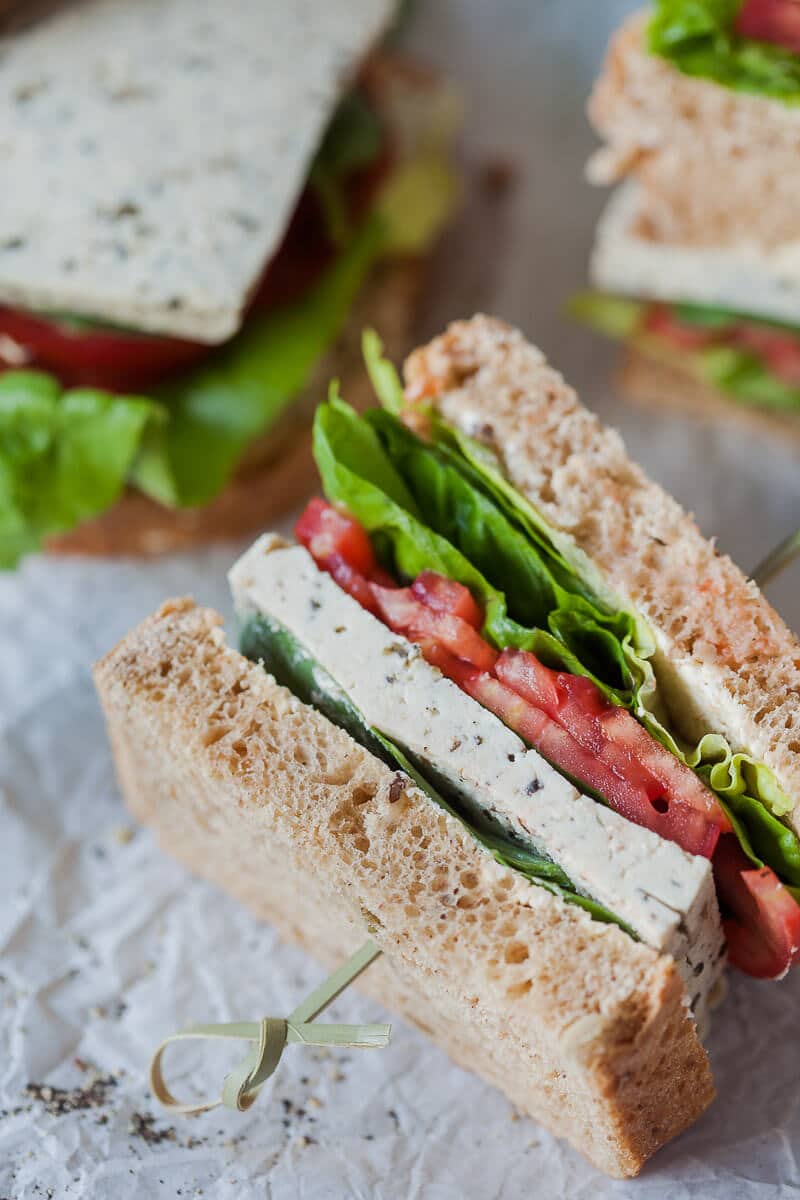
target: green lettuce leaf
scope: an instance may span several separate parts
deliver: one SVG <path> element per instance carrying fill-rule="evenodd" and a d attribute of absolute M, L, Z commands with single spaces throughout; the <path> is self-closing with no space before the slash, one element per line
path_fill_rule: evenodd
<path fill-rule="evenodd" d="M 629 708 L 657 739 L 700 775 L 717 794 L 732 817 L 745 851 L 758 866 L 766 862 L 788 883 L 800 885 L 800 840 L 779 821 L 794 807 L 769 768 L 745 753 L 734 753 L 723 736 L 710 732 L 691 747 L 675 736 L 661 707 L 652 662 L 656 642 L 645 623 L 607 592 L 588 562 L 506 481 L 490 451 L 441 422 L 432 421 L 434 444 L 425 443 L 399 422 L 392 411 L 371 410 L 361 418 L 335 394 L 317 413 L 314 430 L 315 453 L 326 496 L 344 507 L 366 527 L 383 562 L 402 580 L 412 579 L 423 569 L 433 569 L 468 586 L 485 610 L 483 633 L 493 645 L 531 650 L 547 664 L 591 678 L 611 701 Z M 379 362 L 379 350 L 373 341 L 371 370 L 392 407 L 396 406 L 398 381 Z"/>
<path fill-rule="evenodd" d="M 146 432 L 162 429 L 166 415 L 158 403 L 139 397 L 111 395 L 100 390 L 84 388 L 64 391 L 50 375 L 29 369 L 0 374 L 0 568 L 13 567 L 22 555 L 37 548 L 43 539 L 67 530 L 107 509 L 120 496 Z"/>
<path fill-rule="evenodd" d="M 162 430 L 163 436 L 144 448 L 131 480 L 143 491 L 166 505 L 195 506 L 209 502 L 225 486 L 248 444 L 271 427 L 309 381 L 316 364 L 342 328 L 369 271 L 384 249 L 384 229 L 375 217 L 364 224 L 354 240 L 307 295 L 289 306 L 252 315 L 238 335 L 217 350 L 211 359 L 157 391 L 158 399 L 169 409 L 169 420 Z"/>
<path fill-rule="evenodd" d="M 633 931 L 609 910 L 576 890 L 566 873 L 552 860 L 510 836 L 485 814 L 466 804 L 450 789 L 442 789 L 394 743 L 368 724 L 349 696 L 288 630 L 273 619 L 259 615 L 250 617 L 242 627 L 239 647 L 245 656 L 258 663 L 300 700 L 314 707 L 388 765 L 403 772 L 437 805 L 461 822 L 475 839 L 500 863 L 519 872 L 532 883 L 543 887 L 588 911 L 595 920 L 618 925 L 635 938 Z"/>
<path fill-rule="evenodd" d="M 403 387 L 394 364 L 383 356 L 383 344 L 377 333 L 371 329 L 366 329 L 362 336 L 362 353 L 374 392 L 378 398 L 382 408 L 396 415 L 400 414 L 405 401 Z"/>
<path fill-rule="evenodd" d="M 667 59 L 685 74 L 706 78 L 732 89 L 774 98 L 789 104 L 800 103 L 800 56 L 777 45 L 738 37 L 733 31 L 736 16 L 743 0 L 655 0 L 654 11 L 648 29 L 648 45 L 651 52 Z"/>
<path fill-rule="evenodd" d="M 442 148 L 438 159 L 427 146 L 422 157 L 397 166 L 376 199 L 375 208 L 321 279 L 302 299 L 281 309 L 251 315 L 241 332 L 206 361 L 154 391 L 153 397 L 124 397 L 87 389 L 63 393 L 55 379 L 34 371 L 6 372 L 0 393 L 0 567 L 12 568 L 23 554 L 36 550 L 46 536 L 64 531 L 112 506 L 128 482 L 163 505 L 180 507 L 207 504 L 224 488 L 249 445 L 271 428 L 309 381 L 318 362 L 341 331 L 370 269 L 384 256 L 423 249 L 438 232 L 452 205 L 455 186 Z M 408 170 L 413 172 L 413 197 L 408 192 Z M 442 191 L 442 171 L 450 178 Z M 336 155 L 346 152 L 340 143 Z"/>
<path fill-rule="evenodd" d="M 398 462 L 393 461 L 375 426 L 393 421 L 398 439 L 405 431 L 390 413 L 372 414 L 367 421 L 335 395 L 316 411 L 313 436 L 314 454 L 328 500 L 342 505 L 368 529 L 380 559 L 402 579 L 411 580 L 424 569 L 433 569 L 468 586 L 485 610 L 484 635 L 498 648 L 513 647 L 533 651 L 548 664 L 591 677 L 608 697 L 619 703 L 631 684 L 622 650 L 590 606 L 582 606 L 581 597 L 567 597 L 567 602 L 584 614 L 584 620 L 573 621 L 571 611 L 553 611 L 550 628 L 526 626 L 509 615 L 506 595 L 489 581 L 466 551 L 474 552 L 483 563 L 491 560 L 493 552 L 530 565 L 532 557 L 519 542 L 514 530 L 481 494 L 464 482 L 457 473 L 440 464 L 434 453 L 420 443 L 417 464 L 420 473 L 431 467 L 430 487 L 415 495 L 412 475 L 405 476 Z M 418 513 L 438 485 L 442 486 L 441 525 L 445 529 L 453 520 L 463 520 L 464 541 L 457 546 L 436 528 L 436 518 L 427 510 L 424 519 Z M 541 600 L 548 587 L 557 586 L 534 566 L 525 575 L 525 583 L 536 582 Z M 515 586 L 514 594 L 525 604 L 524 586 Z M 591 668 L 600 664 L 604 671 L 602 677 Z"/>

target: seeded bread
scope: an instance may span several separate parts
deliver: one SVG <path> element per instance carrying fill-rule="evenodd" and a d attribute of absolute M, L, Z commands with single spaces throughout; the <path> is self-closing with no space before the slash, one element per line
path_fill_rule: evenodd
<path fill-rule="evenodd" d="M 621 389 L 631 400 L 652 408 L 680 410 L 702 421 L 732 421 L 756 434 L 774 435 L 794 443 L 800 451 L 800 413 L 795 414 L 739 403 L 730 397 L 673 366 L 658 361 L 650 356 L 634 350 L 627 350 L 618 376 Z"/>
<path fill-rule="evenodd" d="M 590 179 L 604 184 L 634 173 L 646 194 L 646 221 L 640 232 L 658 242 L 700 245 L 744 242 L 770 248 L 800 242 L 800 207 L 797 203 L 796 171 L 800 145 L 800 108 L 774 100 L 738 92 L 706 80 L 685 75 L 669 62 L 648 52 L 646 41 L 647 12 L 637 13 L 622 25 L 611 41 L 604 67 L 589 103 L 589 117 L 606 144 L 590 162 Z M 787 254 L 797 257 L 798 245 L 788 245 Z"/>
<path fill-rule="evenodd" d="M 452 325 L 446 333 L 412 354 L 405 367 L 408 398 L 431 396 L 446 418 L 496 451 L 507 477 L 567 539 L 570 547 L 592 560 L 615 597 L 645 616 L 659 645 L 654 661 L 660 689 L 676 728 L 692 739 L 709 730 L 725 734 L 736 750 L 747 750 L 771 766 L 790 797 L 800 796 L 800 644 L 752 581 L 703 537 L 690 515 L 628 458 L 621 438 L 581 405 L 573 390 L 521 333 L 494 319 L 482 316 Z M 790 819 L 800 830 L 800 810 L 796 807 Z"/>
<path fill-rule="evenodd" d="M 673 962 L 497 864 L 454 819 L 435 808 L 429 799 L 226 644 L 216 615 L 182 599 L 169 602 L 125 638 L 94 670 L 106 716 L 121 788 L 135 816 L 153 826 L 163 846 L 191 868 L 227 890 L 329 966 L 338 962 L 370 934 L 385 953 L 360 981 L 367 992 L 427 1032 L 458 1062 L 501 1088 L 517 1106 L 569 1141 L 601 1169 L 616 1177 L 635 1175 L 652 1152 L 692 1122 L 714 1098 L 709 1065 L 684 1002 L 683 991 Z"/>
<path fill-rule="evenodd" d="M 339 378 L 349 401 L 362 408 L 374 399 L 363 369 L 360 345 L 362 329 L 368 324 L 378 329 L 392 356 L 399 359 L 413 341 L 412 326 L 424 271 L 424 260 L 408 259 L 377 268 L 361 294 L 336 346 L 320 361 L 304 394 L 295 400 L 277 427 L 253 446 L 226 489 L 208 505 L 189 509 L 169 509 L 130 488 L 109 511 L 65 534 L 49 540 L 48 549 L 59 554 L 154 556 L 209 542 L 239 538 L 259 530 L 275 518 L 297 506 L 313 490 L 316 474 L 310 447 L 310 426 L 315 406 L 324 399 L 330 378 Z"/>
<path fill-rule="evenodd" d="M 4 176 L 14 184 L 0 189 L 0 299 L 14 307 L 81 314 L 124 326 L 216 344 L 235 334 L 264 266 L 277 251 L 327 124 L 366 56 L 393 20 L 395 0 L 349 0 L 267 4 L 256 0 L 94 0 L 90 3 L 56 5 L 48 17 L 6 39 L 0 49 L 0 134 Z"/>

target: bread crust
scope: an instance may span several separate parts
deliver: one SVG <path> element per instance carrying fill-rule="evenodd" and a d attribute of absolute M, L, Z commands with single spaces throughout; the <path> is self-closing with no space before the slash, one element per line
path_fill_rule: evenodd
<path fill-rule="evenodd" d="M 602 72 L 594 88 L 588 107 L 589 119 L 607 144 L 593 157 L 588 171 L 593 182 L 608 183 L 633 173 L 647 195 L 639 233 L 660 242 L 700 245 L 727 245 L 743 241 L 769 247 L 800 241 L 800 213 L 796 193 L 796 165 L 800 151 L 800 109 L 776 100 L 738 92 L 708 80 L 686 76 L 666 60 L 649 52 L 646 43 L 647 11 L 629 17 L 612 38 Z"/>
<path fill-rule="evenodd" d="M 683 989 L 672 961 L 500 866 L 476 844 L 460 824 L 318 713 L 297 701 L 258 666 L 226 647 L 216 614 L 182 600 L 170 601 L 129 635 L 94 668 L 97 687 L 104 708 L 121 788 L 135 816 L 153 826 L 162 844 L 193 870 L 217 883 L 331 966 L 371 934 L 385 953 L 363 978 L 364 989 L 430 1034 L 453 1058 L 502 1089 L 512 1101 L 613 1176 L 633 1176 L 654 1151 L 693 1121 L 714 1098 L 710 1069 L 684 1001 Z"/>
<path fill-rule="evenodd" d="M 132 488 L 110 510 L 68 532 L 48 540 L 47 550 L 59 554 L 105 556 L 126 555 L 150 557 L 216 541 L 232 540 L 256 531 L 296 506 L 311 492 L 316 475 L 310 444 L 310 429 L 314 408 L 325 396 L 330 378 L 340 378 L 344 395 L 357 407 L 366 407 L 372 396 L 362 365 L 360 342 L 362 330 L 367 324 L 378 329 L 391 356 L 401 358 L 412 342 L 414 316 L 424 274 L 424 259 L 403 259 L 376 268 L 362 292 L 335 347 L 319 362 L 308 386 L 273 431 L 251 447 L 237 472 L 221 494 L 205 506 L 175 509 L 160 504 Z"/>
<path fill-rule="evenodd" d="M 626 349 L 619 372 L 620 387 L 626 397 L 645 406 L 662 410 L 667 409 L 684 412 L 696 419 L 708 423 L 722 421 L 735 424 L 758 435 L 776 436 L 795 445 L 800 451 L 800 412 L 793 414 L 740 403 L 675 366 L 667 364 L 636 350 Z"/>
<path fill-rule="evenodd" d="M 800 644 L 756 586 L 701 533 L 691 516 L 628 457 L 621 438 L 581 405 L 575 393 L 520 332 L 495 319 L 481 316 L 451 325 L 446 333 L 412 354 L 404 367 L 408 396 L 429 395 L 447 419 L 494 449 L 509 480 L 598 567 L 616 598 L 645 616 L 659 647 L 653 661 L 663 698 L 668 702 L 675 729 L 694 740 L 707 730 L 725 734 L 735 750 L 748 751 L 771 767 L 792 800 L 800 794 Z M 800 828 L 800 815 L 796 806 L 790 819 Z"/>

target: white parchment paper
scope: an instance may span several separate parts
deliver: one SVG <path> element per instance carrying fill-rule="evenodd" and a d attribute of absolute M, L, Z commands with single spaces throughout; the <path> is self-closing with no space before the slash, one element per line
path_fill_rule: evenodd
<path fill-rule="evenodd" d="M 221 1112 L 193 1120 L 166 1120 L 148 1095 L 143 1072 L 159 1038 L 193 1020 L 250 1019 L 287 1013 L 322 977 L 317 967 L 219 894 L 161 856 L 149 833 L 136 829 L 120 804 L 88 664 L 166 596 L 187 593 L 230 614 L 223 575 L 237 546 L 144 565 L 31 560 L 14 576 L 0 577 L 0 1197 L 90 1197 L 107 1200 L 205 1196 L 317 1200 L 330 1197 L 538 1197 L 600 1200 L 635 1195 L 652 1200 L 778 1198 L 800 1190 L 800 1043 L 797 1035 L 800 976 L 776 986 L 736 979 L 710 1042 L 720 1099 L 693 1129 L 664 1150 L 636 1183 L 608 1182 L 477 1079 L 460 1072 L 422 1037 L 398 1023 L 387 1051 L 327 1053 L 291 1047 L 259 1102 L 246 1116 Z M 592 141 L 581 110 L 608 31 L 630 5 L 592 0 L 432 0 L 419 8 L 406 38 L 425 58 L 449 67 L 471 101 L 465 145 L 471 163 L 506 160 L 516 166 L 516 182 L 505 196 L 471 202 L 441 255 L 426 307 L 426 333 L 481 306 L 519 323 L 581 389 L 586 400 L 622 429 L 634 454 L 696 513 L 703 528 L 748 567 L 800 521 L 800 463 L 780 444 L 631 411 L 614 398 L 611 382 L 612 350 L 561 317 L 563 301 L 582 282 L 592 225 L 603 199 L 583 184 L 580 170 Z M 800 625 L 797 574 L 791 572 L 773 589 L 773 599 L 795 629 Z M 339 1020 L 382 1020 L 387 1016 L 350 993 L 330 1011 Z M 191 1090 L 192 1078 L 179 1058 L 176 1085 Z M 215 1057 L 205 1082 L 216 1084 L 222 1060 Z M 97 1106 L 52 1112 L 94 1098 Z"/>

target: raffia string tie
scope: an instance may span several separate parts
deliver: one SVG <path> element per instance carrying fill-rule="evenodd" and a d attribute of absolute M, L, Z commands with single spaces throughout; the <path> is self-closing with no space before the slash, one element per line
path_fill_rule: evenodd
<path fill-rule="evenodd" d="M 266 1017 L 260 1021 L 197 1025 L 167 1037 L 156 1050 L 151 1061 L 149 1075 L 151 1088 L 157 1100 L 176 1115 L 195 1115 L 212 1110 L 221 1105 L 244 1112 L 255 1102 L 261 1088 L 277 1067 L 285 1047 L 290 1043 L 329 1047 L 379 1048 L 388 1045 L 391 1037 L 391 1024 L 352 1025 L 317 1023 L 314 1019 L 381 954 L 380 949 L 369 940 L 285 1019 Z M 163 1071 L 163 1057 L 168 1046 L 178 1041 L 191 1039 L 238 1039 L 255 1043 L 246 1056 L 225 1078 L 220 1098 L 196 1103 L 184 1102 L 176 1098 L 166 1083 Z"/>

